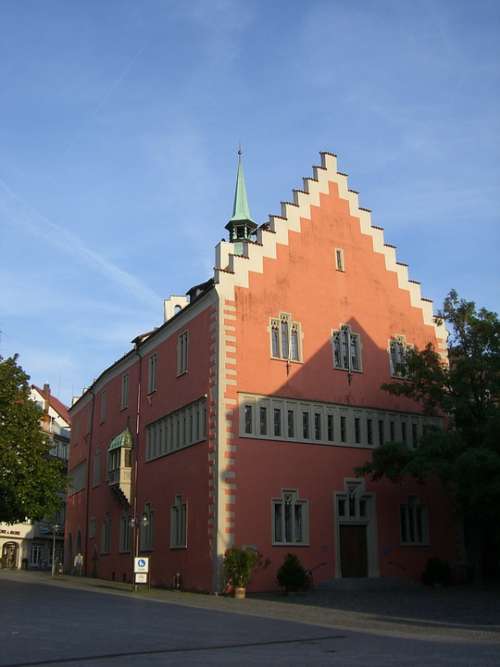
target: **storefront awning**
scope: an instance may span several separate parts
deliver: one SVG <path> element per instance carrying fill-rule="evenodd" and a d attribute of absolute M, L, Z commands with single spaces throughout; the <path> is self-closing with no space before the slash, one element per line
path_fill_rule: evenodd
<path fill-rule="evenodd" d="M 123 448 L 121 447 L 130 449 L 132 446 L 132 436 L 129 430 L 126 429 L 114 438 L 112 440 L 107 451 L 110 452 L 116 449 Z"/>

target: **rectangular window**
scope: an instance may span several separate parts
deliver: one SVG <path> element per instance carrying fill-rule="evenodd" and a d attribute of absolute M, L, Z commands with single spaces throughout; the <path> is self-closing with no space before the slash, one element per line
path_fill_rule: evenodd
<path fill-rule="evenodd" d="M 339 271 L 344 272 L 345 270 L 344 259 L 344 254 L 343 249 L 336 248 L 335 250 L 335 254 L 336 270 Z"/>
<path fill-rule="evenodd" d="M 340 438 L 341 442 L 345 443 L 347 438 L 346 437 L 346 417 L 341 415 L 340 420 Z"/>
<path fill-rule="evenodd" d="M 105 421 L 106 417 L 106 392 L 104 389 L 101 393 L 100 400 L 100 422 L 102 423 Z"/>
<path fill-rule="evenodd" d="M 362 371 L 361 350 L 361 342 L 360 335 L 351 331 L 350 326 L 342 326 L 340 330 L 333 332 L 333 339 L 334 367 L 341 370 L 354 371 Z"/>
<path fill-rule="evenodd" d="M 95 538 L 96 532 L 96 520 L 93 516 L 89 521 L 89 538 L 91 539 Z"/>
<path fill-rule="evenodd" d="M 263 435 L 267 435 L 267 408 L 262 406 L 259 408 L 260 426 L 260 434 Z"/>
<path fill-rule="evenodd" d="M 406 361 L 407 347 L 403 336 L 398 336 L 391 339 L 389 345 L 390 365 L 391 375 L 397 377 L 406 377 L 407 373 L 407 359 Z"/>
<path fill-rule="evenodd" d="M 372 419 L 368 418 L 367 421 L 367 439 L 368 445 L 373 445 L 373 423 Z"/>
<path fill-rule="evenodd" d="M 355 417 L 354 422 L 355 438 L 355 442 L 356 444 L 360 444 L 361 440 L 361 426 L 360 419 L 359 417 Z"/>
<path fill-rule="evenodd" d="M 320 440 L 322 439 L 321 418 L 321 413 L 314 413 L 314 434 L 315 440 Z"/>
<path fill-rule="evenodd" d="M 204 398 L 165 416 L 155 422 L 147 425 L 146 430 L 147 441 L 146 452 L 146 461 L 150 460 L 184 447 L 197 443 L 205 438 L 205 421 L 206 399 Z M 246 405 L 244 415 L 244 432 L 248 434 L 247 427 L 253 428 L 253 419 L 252 406 Z"/>
<path fill-rule="evenodd" d="M 293 361 L 301 361 L 300 338 L 300 324 L 293 321 L 291 315 L 284 313 L 280 313 L 279 317 L 270 320 L 271 356 L 278 359 L 289 359 Z"/>
<path fill-rule="evenodd" d="M 246 434 L 252 434 L 253 430 L 253 409 L 252 405 L 245 405 L 244 409 L 245 431 Z"/>
<path fill-rule="evenodd" d="M 303 412 L 302 413 L 302 424 L 303 438 L 305 439 L 309 439 L 310 435 L 309 418 L 309 413 L 305 411 Z"/>
<path fill-rule="evenodd" d="M 401 543 L 410 545 L 415 544 L 415 545 L 428 544 L 428 523 L 427 508 L 419 503 L 418 499 L 414 497 L 409 497 L 408 503 L 400 506 L 400 525 Z"/>
<path fill-rule="evenodd" d="M 383 445 L 385 443 L 384 422 L 385 421 L 379 419 L 378 424 L 379 445 Z"/>
<path fill-rule="evenodd" d="M 101 554 L 106 554 L 110 553 L 111 541 L 111 516 L 107 515 L 104 520 L 101 529 Z"/>
<path fill-rule="evenodd" d="M 351 369 L 358 371 L 361 369 L 360 360 L 360 345 L 359 341 L 360 339 L 359 334 L 355 334 L 351 333 L 350 338 L 350 345 L 351 365 Z"/>
<path fill-rule="evenodd" d="M 150 356 L 148 360 L 148 393 L 153 393 L 157 388 L 156 374 L 157 370 L 157 354 L 155 353 Z"/>
<path fill-rule="evenodd" d="M 417 447 L 418 443 L 418 427 L 416 423 L 412 423 L 411 425 L 412 433 L 412 445 L 414 448 Z"/>
<path fill-rule="evenodd" d="M 287 359 L 289 358 L 289 325 L 288 318 L 281 318 L 281 354 L 282 358 Z"/>
<path fill-rule="evenodd" d="M 271 334 L 272 352 L 272 356 L 278 358 L 280 357 L 280 347 L 279 330 L 276 322 L 276 325 L 273 324 L 271 328 Z"/>
<path fill-rule="evenodd" d="M 274 408 L 273 412 L 273 416 L 274 436 L 276 437 L 280 437 L 281 435 L 281 409 L 279 408 Z"/>
<path fill-rule="evenodd" d="M 291 330 L 291 345 L 290 356 L 293 361 L 300 361 L 299 342 L 299 337 L 298 324 L 294 323 Z"/>
<path fill-rule="evenodd" d="M 395 423 L 394 421 L 390 421 L 390 440 L 391 442 L 395 441 Z"/>
<path fill-rule="evenodd" d="M 187 544 L 187 506 L 185 502 L 183 502 L 181 496 L 176 496 L 174 505 L 171 508 L 171 525 L 170 548 L 186 548 Z"/>
<path fill-rule="evenodd" d="M 333 442 L 334 440 L 334 417 L 332 414 L 328 414 L 330 415 L 327 415 L 327 437 L 328 441 Z"/>
<path fill-rule="evenodd" d="M 294 411 L 289 409 L 287 412 L 287 424 L 288 430 L 287 430 L 289 439 L 290 438 L 294 438 L 295 436 L 295 422 Z"/>
<path fill-rule="evenodd" d="M 180 375 L 186 373 L 188 369 L 188 347 L 189 341 L 188 330 L 178 336 L 177 349 L 177 375 Z"/>
<path fill-rule="evenodd" d="M 131 531 L 130 518 L 128 514 L 123 514 L 120 518 L 120 532 L 119 549 L 120 553 L 126 553 L 130 552 L 131 548 Z"/>
<path fill-rule="evenodd" d="M 124 409 L 128 407 L 128 397 L 129 381 L 129 377 L 127 373 L 122 376 L 121 391 L 121 409 Z"/>
<path fill-rule="evenodd" d="M 407 426 L 406 422 L 401 422 L 401 434 L 402 442 L 405 444 L 407 444 Z"/>
<path fill-rule="evenodd" d="M 273 499 L 272 503 L 273 509 L 272 513 L 273 521 L 273 528 L 272 532 L 274 544 L 308 544 L 308 505 L 307 501 L 299 500 L 297 492 L 293 491 L 283 491 L 281 498 Z"/>

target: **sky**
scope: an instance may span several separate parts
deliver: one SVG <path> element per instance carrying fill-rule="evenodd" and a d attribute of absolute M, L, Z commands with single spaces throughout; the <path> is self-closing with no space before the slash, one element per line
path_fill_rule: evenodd
<path fill-rule="evenodd" d="M 337 153 L 339 170 L 348 174 L 350 187 L 360 192 L 360 205 L 372 210 L 372 223 L 384 227 L 386 242 L 397 246 L 398 260 L 409 264 L 410 278 L 422 281 L 422 293 L 439 307 L 450 289 L 488 309 L 499 312 L 500 110 L 500 3 L 496 0 L 376 0 L 308 0 L 192 0 L 188 3 L 165 0 L 1 0 L 0 9 L 0 356 L 16 354 L 34 384 L 50 383 L 53 392 L 66 403 L 127 350 L 133 337 L 163 323 L 163 300 L 211 277 L 215 248 L 231 215 L 239 142 L 243 148 L 247 191 L 254 220 L 265 223 L 319 163 L 319 150 Z"/>

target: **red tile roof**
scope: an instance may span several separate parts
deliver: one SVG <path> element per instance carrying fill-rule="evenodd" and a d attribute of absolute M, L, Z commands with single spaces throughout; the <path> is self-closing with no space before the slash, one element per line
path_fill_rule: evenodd
<path fill-rule="evenodd" d="M 36 390 L 44 399 L 49 401 L 49 405 L 59 414 L 62 419 L 68 423 L 68 425 L 71 425 L 71 417 L 66 406 L 62 402 L 49 392 L 48 394 L 42 389 L 35 385 L 32 385 L 32 388 Z"/>

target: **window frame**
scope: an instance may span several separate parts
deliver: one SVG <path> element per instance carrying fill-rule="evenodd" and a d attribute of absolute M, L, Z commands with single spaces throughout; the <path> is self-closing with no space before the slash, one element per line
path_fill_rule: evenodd
<path fill-rule="evenodd" d="M 187 501 L 182 499 L 182 493 L 175 496 L 174 504 L 170 507 L 170 549 L 187 549 L 188 545 L 187 535 L 188 533 L 188 506 Z M 181 539 L 178 539 L 180 535 Z"/>
<path fill-rule="evenodd" d="M 271 530 L 272 546 L 284 546 L 288 547 L 293 546 L 310 546 L 309 527 L 309 500 L 300 497 L 298 489 L 287 488 L 281 490 L 281 495 L 271 499 Z M 301 506 L 302 538 L 300 541 L 295 540 L 296 532 L 296 508 Z M 292 508 L 290 514 L 292 540 L 287 540 L 287 532 L 285 505 L 291 505 Z M 283 539 L 279 541 L 275 536 L 279 533 L 276 529 L 276 507 L 281 506 L 280 528 L 280 532 Z M 290 496 L 290 502 L 287 502 L 287 496 Z"/>
<path fill-rule="evenodd" d="M 411 346 L 408 344 L 404 335 L 398 334 L 391 337 L 388 342 L 388 350 L 390 373 L 391 377 L 399 379 L 405 379 L 408 373 L 407 372 L 406 355 Z M 395 351 L 396 355 L 393 355 L 393 351 Z"/>
<path fill-rule="evenodd" d="M 158 354 L 155 352 L 148 357 L 148 395 L 149 395 L 157 391 L 157 374 Z"/>
<path fill-rule="evenodd" d="M 270 338 L 270 353 L 271 359 L 282 360 L 292 363 L 303 363 L 302 334 L 301 324 L 293 319 L 291 313 L 280 312 L 278 316 L 270 318 L 268 327 Z M 296 354 L 292 354 L 294 350 L 294 340 L 296 345 Z M 284 326 L 286 326 L 286 336 L 285 333 Z M 283 344 L 286 338 L 286 345 Z M 287 348 L 285 352 L 284 347 Z"/>
<path fill-rule="evenodd" d="M 189 330 L 185 330 L 179 334 L 177 340 L 177 377 L 179 377 L 187 373 L 188 373 L 189 355 Z"/>
<path fill-rule="evenodd" d="M 333 364 L 334 370 L 345 371 L 349 373 L 363 373 L 363 350 L 362 339 L 360 333 L 353 331 L 349 324 L 341 324 L 337 329 L 333 329 L 331 333 L 331 337 Z M 353 363 L 353 357 L 357 360 L 358 367 L 356 368 Z M 353 348 L 356 354 L 353 356 Z"/>
<path fill-rule="evenodd" d="M 430 546 L 428 505 L 423 504 L 417 496 L 408 496 L 406 503 L 401 503 L 399 510 L 400 542 L 400 546 Z M 413 539 L 410 537 L 413 532 Z M 420 527 L 418 524 L 420 517 Z"/>
<path fill-rule="evenodd" d="M 345 266 L 345 261 L 344 250 L 341 248 L 335 248 L 335 261 L 336 271 L 342 272 L 343 273 L 346 271 Z"/>
<path fill-rule="evenodd" d="M 123 410 L 128 408 L 129 381 L 129 373 L 124 373 L 121 378 L 121 390 L 120 405 L 120 409 Z"/>

